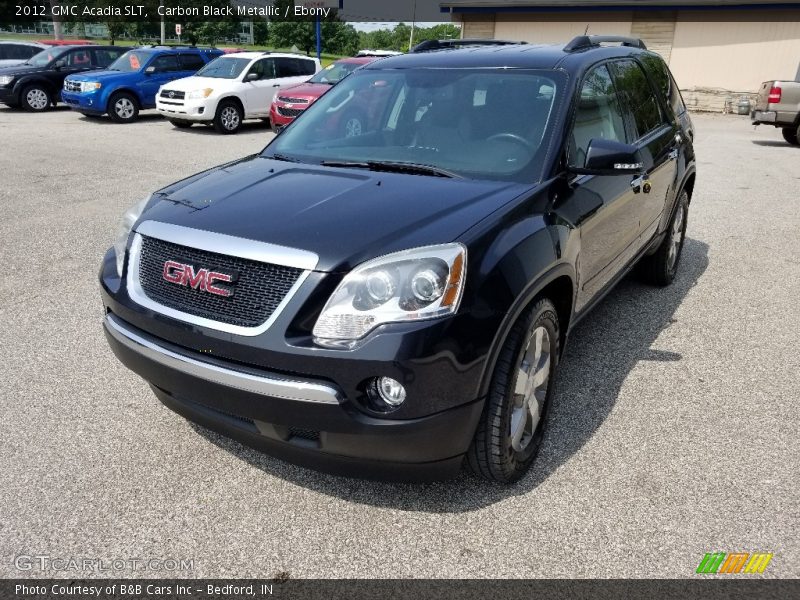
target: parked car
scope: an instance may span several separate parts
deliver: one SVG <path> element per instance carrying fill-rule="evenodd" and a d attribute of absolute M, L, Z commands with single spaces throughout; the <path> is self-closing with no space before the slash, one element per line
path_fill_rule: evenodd
<path fill-rule="evenodd" d="M 244 119 L 261 119 L 268 120 L 270 107 L 273 97 L 280 88 L 304 81 L 321 69 L 318 59 L 292 54 L 261 52 L 243 52 L 227 54 L 210 63 L 193 76 L 165 85 L 159 92 L 157 100 L 157 110 L 175 126 L 181 128 L 189 127 L 194 123 L 213 124 L 217 131 L 224 134 L 237 133 Z"/>
<path fill-rule="evenodd" d="M 118 123 L 128 123 L 137 120 L 140 110 L 155 108 L 155 98 L 159 88 L 166 83 L 191 75 L 210 61 L 223 53 L 219 50 L 190 47 L 176 47 L 157 46 L 132 49 L 122 55 L 105 70 L 94 72 L 88 75 L 69 76 L 64 82 L 63 99 L 72 109 L 90 116 L 99 116 L 107 113 L 112 120 Z"/>
<path fill-rule="evenodd" d="M 788 81 L 772 80 L 763 83 L 760 89 L 755 107 L 751 113 L 751 120 L 754 125 L 766 124 L 781 128 L 784 139 L 791 145 L 800 145 L 800 81 Z"/>
<path fill-rule="evenodd" d="M 72 74 L 95 70 L 106 67 L 123 52 L 116 46 L 92 46 L 86 45 L 76 46 L 62 45 L 44 49 L 23 63 L 10 67 L 0 68 L 0 102 L 13 107 L 21 106 L 27 110 L 37 112 L 48 110 L 62 99 L 61 91 L 64 80 Z"/>
<path fill-rule="evenodd" d="M 290 86 L 281 89 L 272 102 L 270 109 L 270 119 L 273 128 L 276 132 L 290 123 L 315 101 L 329 90 L 343 78 L 365 64 L 375 61 L 379 57 L 365 56 L 361 57 L 346 58 L 336 61 L 320 71 L 305 82 Z M 355 115 L 356 120 L 359 115 Z"/>
<path fill-rule="evenodd" d="M 43 44 L 35 42 L 19 41 L 0 41 L 0 68 L 21 64 L 48 47 Z"/>
<path fill-rule="evenodd" d="M 679 267 L 696 172 L 691 121 L 664 60 L 633 38 L 580 36 L 566 45 L 534 47 L 518 43 L 413 53 L 372 62 L 345 78 L 259 153 L 191 176 L 151 194 L 125 214 L 116 242 L 105 256 L 100 273 L 106 337 L 118 359 L 149 382 L 159 400 L 186 418 L 284 459 L 328 471 L 375 478 L 436 478 L 453 475 L 464 464 L 491 481 L 512 482 L 526 473 L 540 447 L 559 363 L 570 330 L 636 265 L 645 279 L 662 286 L 672 283 Z M 371 97 L 381 117 L 350 138 L 328 124 L 376 86 L 389 92 Z"/>

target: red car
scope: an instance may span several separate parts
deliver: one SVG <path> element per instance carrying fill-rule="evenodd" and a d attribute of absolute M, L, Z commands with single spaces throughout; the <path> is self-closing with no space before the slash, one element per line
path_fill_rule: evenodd
<path fill-rule="evenodd" d="M 309 106 L 328 91 L 344 77 L 361 66 L 379 59 L 381 57 L 371 56 L 363 56 L 343 59 L 336 61 L 303 83 L 284 88 L 279 91 L 272 103 L 270 110 L 270 117 L 273 130 L 278 131 L 290 123 Z M 353 122 L 349 125 L 360 128 L 360 123 Z"/>

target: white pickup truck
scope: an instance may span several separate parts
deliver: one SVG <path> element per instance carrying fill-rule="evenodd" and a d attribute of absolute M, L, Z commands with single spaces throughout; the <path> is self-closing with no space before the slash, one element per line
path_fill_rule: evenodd
<path fill-rule="evenodd" d="M 766 124 L 781 128 L 785 140 L 791 145 L 800 145 L 800 70 L 796 81 L 784 81 L 776 80 L 764 82 L 759 91 L 757 103 L 751 114 L 751 119 L 754 125 Z"/>

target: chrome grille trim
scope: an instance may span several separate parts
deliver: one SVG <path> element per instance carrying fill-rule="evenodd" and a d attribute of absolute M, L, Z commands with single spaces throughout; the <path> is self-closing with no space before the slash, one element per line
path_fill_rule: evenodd
<path fill-rule="evenodd" d="M 190 228 L 153 221 L 145 221 L 139 225 L 133 233 L 129 253 L 126 280 L 128 295 L 139 305 L 174 319 L 215 330 L 245 336 L 261 335 L 273 324 L 319 262 L 318 256 L 312 252 Z M 142 287 L 139 275 L 143 236 L 151 237 L 191 248 L 262 262 L 302 269 L 302 273 L 266 321 L 255 327 L 243 327 L 189 314 L 164 305 L 149 298 Z"/>

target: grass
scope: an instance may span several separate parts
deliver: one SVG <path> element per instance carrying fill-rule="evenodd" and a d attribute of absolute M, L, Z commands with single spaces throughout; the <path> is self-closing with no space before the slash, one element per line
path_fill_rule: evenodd
<path fill-rule="evenodd" d="M 51 39 L 51 36 L 47 34 L 17 34 L 6 32 L 0 32 L 0 41 L 37 41 Z M 227 43 L 220 43 L 216 46 L 221 48 L 232 47 L 241 48 L 245 50 L 260 51 L 291 52 L 291 48 L 273 48 L 268 46 Z M 323 67 L 327 66 L 336 60 L 344 57 L 335 54 L 321 53 L 321 63 Z M 130 39 L 116 39 L 114 45 L 125 47 L 132 47 L 140 45 L 139 41 Z M 108 45 L 112 42 L 106 38 L 85 38 L 96 44 L 103 45 Z M 62 37 L 66 41 L 72 39 L 85 39 L 76 36 L 66 35 Z M 177 40 L 168 40 L 168 43 L 177 43 Z"/>

